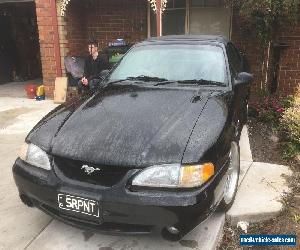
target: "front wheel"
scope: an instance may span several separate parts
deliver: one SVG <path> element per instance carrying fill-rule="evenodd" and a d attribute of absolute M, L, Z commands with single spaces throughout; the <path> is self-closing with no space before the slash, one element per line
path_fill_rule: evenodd
<path fill-rule="evenodd" d="M 220 209 L 226 211 L 231 207 L 234 201 L 236 194 L 238 186 L 239 175 L 240 171 L 240 153 L 239 146 L 237 142 L 233 141 L 231 144 L 231 147 L 229 157 L 229 166 L 227 172 L 227 176 L 224 191 L 224 195 L 222 200 L 220 203 Z"/>

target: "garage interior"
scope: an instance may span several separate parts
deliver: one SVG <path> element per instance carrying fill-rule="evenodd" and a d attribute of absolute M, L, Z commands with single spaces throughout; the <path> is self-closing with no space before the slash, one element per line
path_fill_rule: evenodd
<path fill-rule="evenodd" d="M 0 84 L 15 81 L 24 81 L 33 79 L 42 78 L 41 61 L 36 14 L 35 5 L 34 1 L 16 1 L 0 0 L 0 33 L 2 34 L 0 37 Z"/>

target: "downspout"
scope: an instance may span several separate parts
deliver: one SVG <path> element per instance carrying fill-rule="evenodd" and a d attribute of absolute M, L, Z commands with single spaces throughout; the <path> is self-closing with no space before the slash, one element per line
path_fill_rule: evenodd
<path fill-rule="evenodd" d="M 266 87 L 268 83 L 268 81 L 269 68 L 270 56 L 271 46 L 271 42 L 269 42 L 268 45 L 267 54 L 266 69 L 265 84 Z"/>
<path fill-rule="evenodd" d="M 61 77 L 62 76 L 61 61 L 60 47 L 59 40 L 58 21 L 57 17 L 57 13 L 56 0 L 50 0 L 51 7 L 52 23 L 54 35 L 54 55 L 56 63 L 56 75 L 57 77 Z"/>

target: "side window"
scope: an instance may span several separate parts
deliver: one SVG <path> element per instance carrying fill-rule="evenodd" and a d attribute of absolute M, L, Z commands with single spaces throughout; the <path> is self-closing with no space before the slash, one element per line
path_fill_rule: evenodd
<path fill-rule="evenodd" d="M 230 68 L 233 74 L 235 75 L 240 72 L 241 72 L 242 68 L 242 61 L 240 55 L 234 46 L 230 43 L 229 43 L 227 47 L 227 51 L 229 62 Z"/>

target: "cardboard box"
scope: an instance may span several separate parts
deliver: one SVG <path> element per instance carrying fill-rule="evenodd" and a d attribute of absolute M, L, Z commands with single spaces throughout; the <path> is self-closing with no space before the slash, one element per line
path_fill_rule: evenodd
<path fill-rule="evenodd" d="M 66 101 L 67 93 L 68 81 L 67 77 L 57 77 L 55 80 L 55 84 L 54 99 L 54 103 L 64 103 Z"/>

